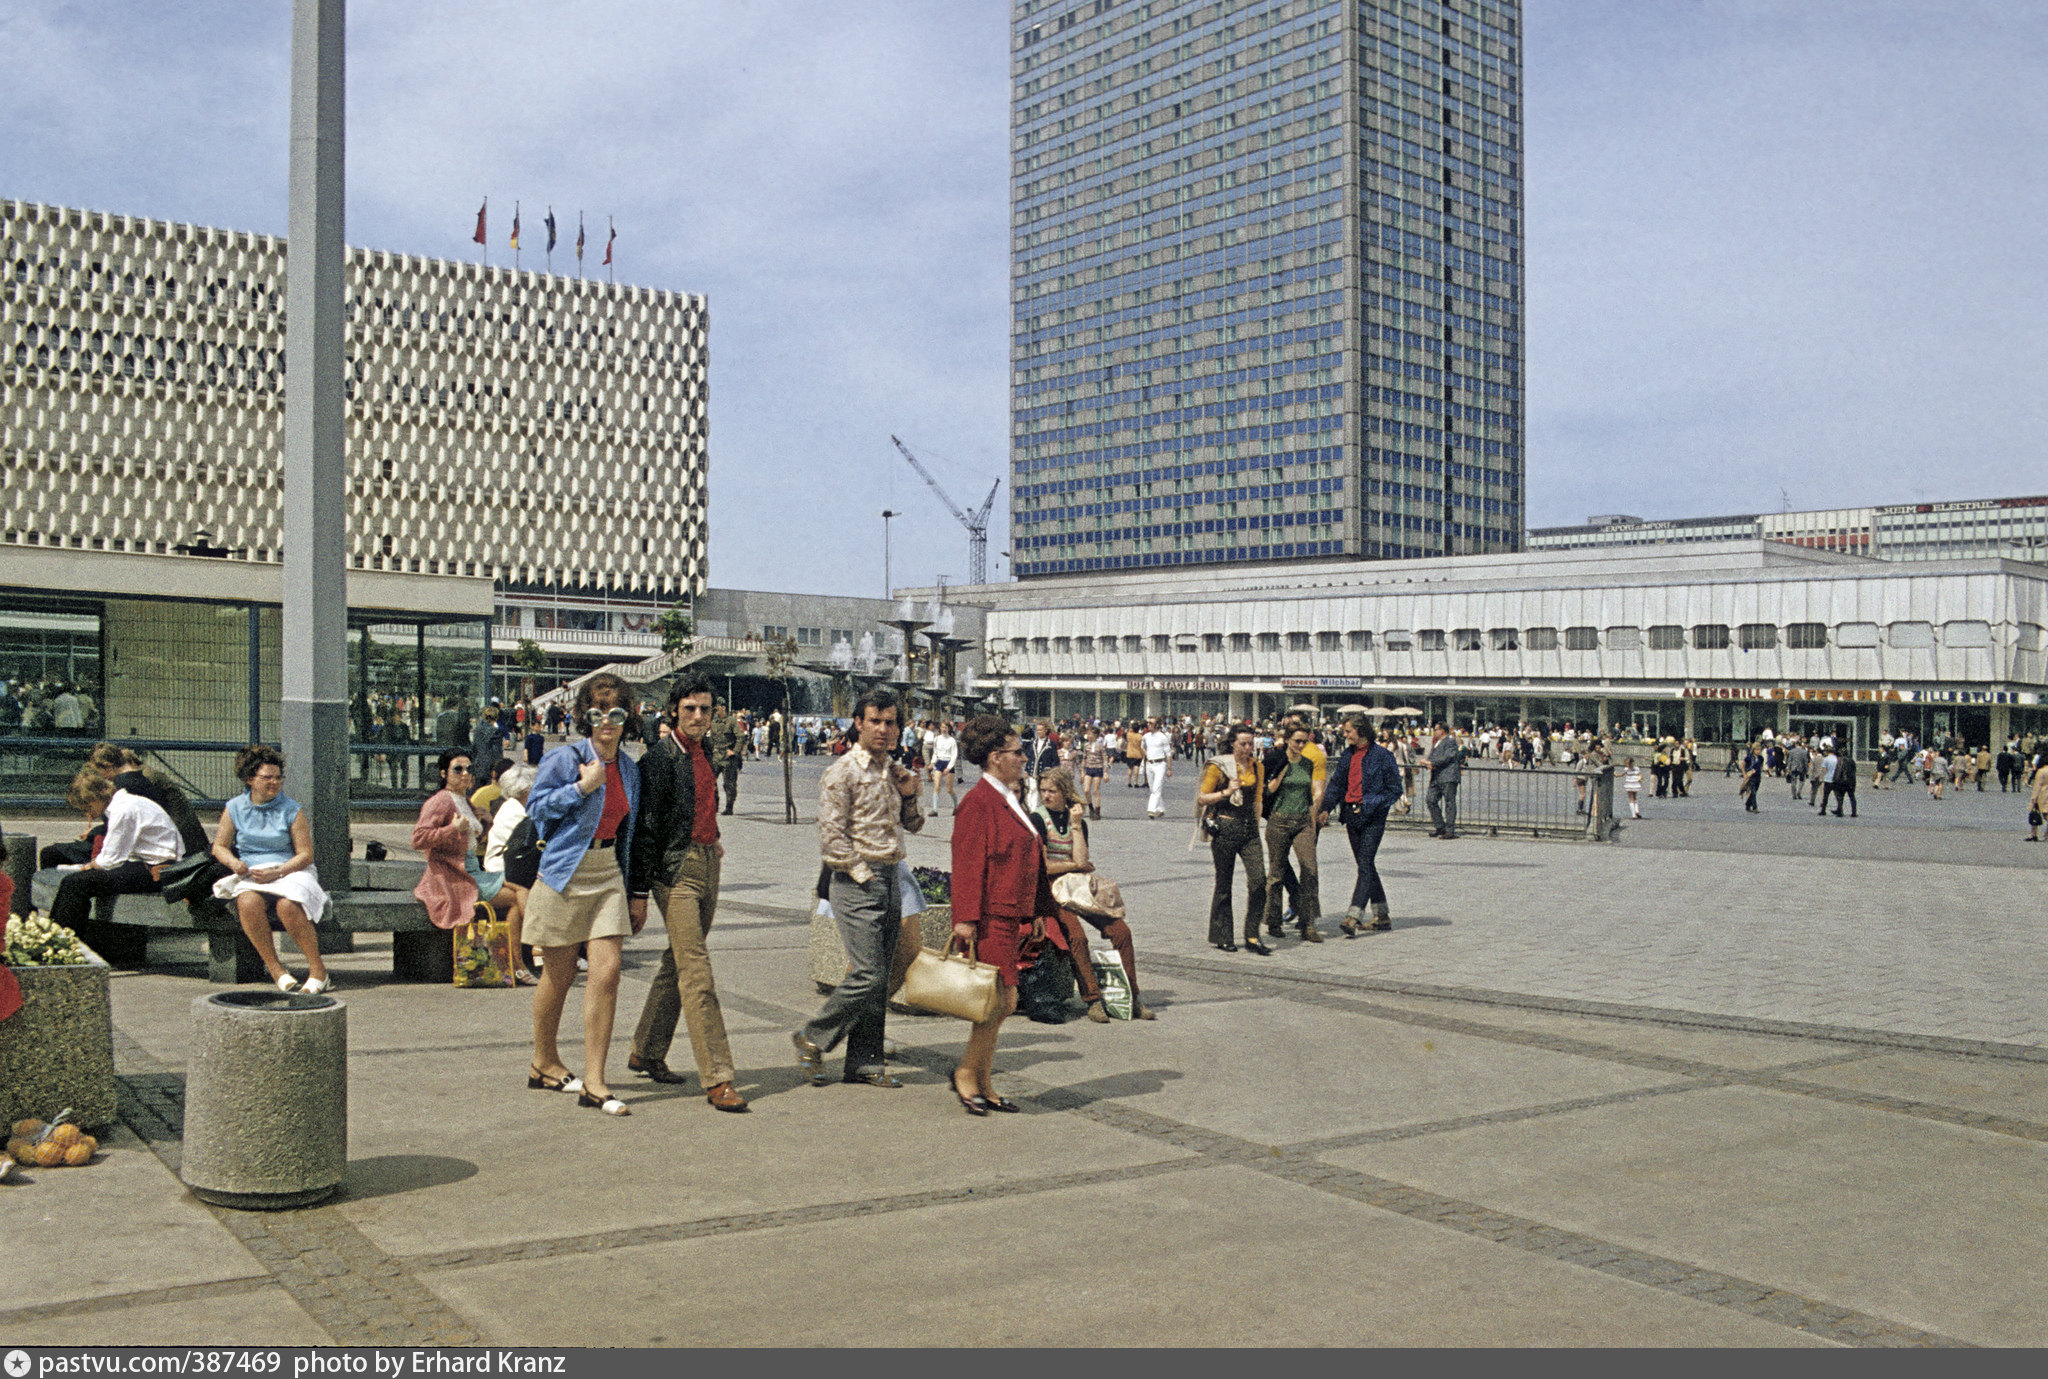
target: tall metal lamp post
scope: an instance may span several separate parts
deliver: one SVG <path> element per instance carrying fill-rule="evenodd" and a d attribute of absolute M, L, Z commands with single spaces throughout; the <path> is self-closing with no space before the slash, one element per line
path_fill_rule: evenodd
<path fill-rule="evenodd" d="M 884 522 L 885 589 L 884 598 L 893 597 L 893 585 L 891 567 L 891 535 L 890 522 L 895 516 L 904 515 L 898 511 L 884 509 L 880 514 Z"/>

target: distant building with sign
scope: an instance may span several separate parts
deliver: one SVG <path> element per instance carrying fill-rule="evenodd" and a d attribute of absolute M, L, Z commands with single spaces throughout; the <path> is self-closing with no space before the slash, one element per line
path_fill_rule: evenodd
<path fill-rule="evenodd" d="M 1762 539 L 1886 560 L 1909 561 L 1983 557 L 2048 562 L 2048 495 L 1856 508 L 1738 515 L 1655 521 L 1632 516 L 1595 516 L 1582 525 L 1530 529 L 1526 546 L 1532 550 L 1571 550 L 1634 546 L 1698 545 Z"/>
<path fill-rule="evenodd" d="M 1707 545 L 1622 545 L 1385 563 L 1327 562 L 1278 570 L 1130 572 L 948 590 L 949 598 L 987 607 L 987 640 L 1021 709 L 1033 715 L 1117 718 L 1148 714 L 1268 717 L 1292 705 L 1406 707 L 1461 724 L 1552 722 L 1690 735 L 1704 742 L 1747 741 L 1763 730 L 1838 733 L 1867 751 L 1885 727 L 1999 742 L 2009 733 L 2048 734 L 2048 566 L 1992 557 L 1924 559 L 1905 566 L 1755 536 Z"/>

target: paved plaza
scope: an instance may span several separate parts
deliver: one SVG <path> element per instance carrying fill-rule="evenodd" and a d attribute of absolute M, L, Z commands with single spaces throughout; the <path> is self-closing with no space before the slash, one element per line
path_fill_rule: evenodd
<path fill-rule="evenodd" d="M 331 960 L 351 1015 L 350 1172 L 344 1197 L 309 1212 L 247 1215 L 198 1205 L 175 1179 L 189 1003 L 211 990 L 198 963 L 119 975 L 113 985 L 125 1117 L 100 1165 L 0 1189 L 8 1238 L 51 1242 L 0 1261 L 0 1335 L 13 1343 L 1370 1345 L 1431 1344 L 1867 1345 L 2048 1343 L 2048 1299 L 2036 1282 L 2048 1184 L 2048 1014 L 2040 984 L 2048 904 L 2011 797 L 1863 793 L 1861 821 L 1818 821 L 1777 792 L 1749 819 L 1711 776 L 1690 800 L 1654 801 L 1614 846 L 1393 833 L 1382 854 L 1396 926 L 1390 934 L 1225 956 L 1204 943 L 1210 860 L 1188 846 L 1192 766 L 1177 764 L 1169 820 L 1144 821 L 1143 795 L 1111 777 L 1093 854 L 1127 896 L 1152 1023 L 1007 1024 L 996 1066 L 1025 1115 L 969 1120 L 943 1088 L 965 1030 L 948 1019 L 891 1017 L 906 1089 L 806 1085 L 790 1057 L 787 1031 L 817 1007 L 805 964 L 817 761 L 797 766 L 801 827 L 782 825 L 779 771 L 748 767 L 712 946 L 749 1114 L 715 1114 L 692 1086 L 661 1087 L 623 1074 L 626 1038 L 663 943 L 657 927 L 630 943 L 612 1074 L 634 1115 L 612 1121 L 525 1086 L 528 993 L 392 985 L 383 942 Z M 1340 909 L 1351 865 L 1337 832 L 1322 847 L 1325 903 Z M 949 818 L 911 841 L 914 862 L 945 865 Z M 356 824 L 403 855 L 407 824 Z"/>

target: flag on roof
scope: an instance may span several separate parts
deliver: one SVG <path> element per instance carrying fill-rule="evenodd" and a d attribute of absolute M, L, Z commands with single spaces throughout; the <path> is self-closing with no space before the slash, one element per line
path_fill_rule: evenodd
<path fill-rule="evenodd" d="M 486 222 L 488 202 L 487 197 L 478 212 L 473 238 L 474 242 L 481 244 L 487 244 Z"/>
<path fill-rule="evenodd" d="M 520 229 L 520 217 L 518 203 L 515 201 L 515 217 L 511 227 L 510 240 L 510 245 L 516 252 L 520 247 L 519 241 Z"/>
<path fill-rule="evenodd" d="M 546 252 L 551 253 L 556 243 L 556 223 L 550 206 L 544 223 L 547 230 L 547 237 Z"/>
<path fill-rule="evenodd" d="M 613 263 L 613 243 L 616 238 L 615 228 L 609 228 L 608 237 L 602 265 L 609 266 Z"/>
<path fill-rule="evenodd" d="M 585 233 L 583 225 L 582 215 L 579 211 L 579 227 L 575 250 L 579 264 L 583 257 L 585 244 Z"/>

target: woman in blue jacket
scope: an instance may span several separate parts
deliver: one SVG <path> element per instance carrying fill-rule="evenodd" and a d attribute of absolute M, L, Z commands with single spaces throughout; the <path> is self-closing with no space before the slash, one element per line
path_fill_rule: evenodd
<path fill-rule="evenodd" d="M 579 1105 L 619 1117 L 630 1112 L 610 1091 L 604 1069 L 614 1025 L 623 941 L 645 923 L 634 920 L 628 902 L 629 849 L 639 800 L 638 765 L 619 750 L 629 716 L 627 686 L 615 675 L 599 673 L 579 688 L 573 721 L 586 738 L 555 748 L 542 759 L 525 808 L 544 844 L 538 878 L 529 895 L 522 939 L 543 952 L 543 968 L 533 1006 L 534 1052 L 528 1087 L 577 1093 Z M 588 975 L 584 995 L 585 1072 L 573 1077 L 562 1061 L 556 1043 L 567 996 L 576 974 L 576 947 L 587 944 Z"/>
<path fill-rule="evenodd" d="M 1392 926 L 1387 898 L 1376 865 L 1376 854 L 1384 833 L 1389 810 L 1403 795 L 1401 772 L 1390 750 L 1376 742 L 1371 720 L 1356 714 L 1342 725 L 1347 746 L 1329 772 L 1316 820 L 1317 828 L 1323 826 L 1333 811 L 1345 825 L 1358 870 L 1350 905 L 1339 927 L 1349 938 L 1363 930 L 1387 932 Z M 1366 907 L 1370 906 L 1371 920 L 1365 923 Z"/>

